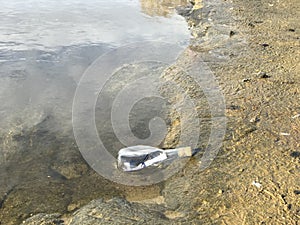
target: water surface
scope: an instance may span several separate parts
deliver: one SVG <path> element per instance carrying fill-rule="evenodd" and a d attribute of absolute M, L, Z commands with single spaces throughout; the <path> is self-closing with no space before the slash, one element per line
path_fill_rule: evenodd
<path fill-rule="evenodd" d="M 113 49 L 123 45 L 140 41 L 151 40 L 172 42 L 184 46 L 188 44 L 189 32 L 184 19 L 174 13 L 174 7 L 185 1 L 147 1 L 127 0 L 119 1 L 89 0 L 85 1 L 73 0 L 60 1 L 32 0 L 27 1 L 19 0 L 12 1 L 1 1 L 0 16 L 0 137 L 0 221 L 4 224 L 14 224 L 37 212 L 65 212 L 70 204 L 80 205 L 94 198 L 122 195 L 122 188 L 105 180 L 91 170 L 81 157 L 72 134 L 72 103 L 77 84 L 85 70 L 96 58 Z"/>

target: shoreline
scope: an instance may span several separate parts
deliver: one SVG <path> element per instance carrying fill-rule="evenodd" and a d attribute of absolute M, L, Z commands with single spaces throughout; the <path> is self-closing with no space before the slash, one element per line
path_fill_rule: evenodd
<path fill-rule="evenodd" d="M 106 201 L 96 200 L 81 208 L 72 215 L 67 216 L 65 224 L 120 224 L 122 219 L 136 216 L 140 219 L 133 220 L 136 224 L 148 222 L 159 224 L 262 224 L 296 224 L 300 217 L 300 202 L 299 198 L 300 188 L 300 156 L 300 117 L 294 117 L 300 113 L 299 96 L 300 71 L 299 64 L 299 34 L 300 28 L 295 19 L 286 16 L 287 12 L 297 16 L 297 0 L 290 0 L 284 3 L 264 3 L 255 1 L 248 3 L 242 0 L 235 0 L 231 3 L 215 0 L 195 3 L 191 16 L 187 19 L 194 37 L 190 50 L 203 56 L 216 76 L 225 95 L 227 105 L 226 114 L 228 121 L 227 131 L 223 147 L 210 167 L 202 172 L 198 172 L 196 161 L 191 161 L 185 169 L 165 182 L 161 195 L 149 201 L 128 202 L 124 200 L 114 199 Z M 38 214 L 22 224 L 30 225 L 43 221 L 55 222 L 62 225 L 60 214 L 46 215 Z M 92 211 L 94 219 L 88 219 Z M 219 4 L 220 8 L 214 8 Z"/>

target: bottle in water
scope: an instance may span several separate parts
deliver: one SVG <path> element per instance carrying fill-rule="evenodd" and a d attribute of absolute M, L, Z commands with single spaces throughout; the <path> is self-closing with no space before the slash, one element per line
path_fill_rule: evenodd
<path fill-rule="evenodd" d="M 122 170 L 127 172 L 140 170 L 147 167 L 152 166 L 157 166 L 163 162 L 168 161 L 172 161 L 178 158 L 185 157 L 190 157 L 196 154 L 201 149 L 195 149 L 193 150 L 189 147 L 185 147 L 173 149 L 163 150 L 155 147 L 140 145 L 136 145 L 138 146 L 133 146 L 124 148 L 119 151 L 118 156 L 118 167 Z"/>

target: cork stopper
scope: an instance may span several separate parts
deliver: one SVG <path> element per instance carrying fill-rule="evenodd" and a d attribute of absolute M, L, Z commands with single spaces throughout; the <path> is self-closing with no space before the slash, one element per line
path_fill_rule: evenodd
<path fill-rule="evenodd" d="M 192 155 L 192 151 L 191 147 L 181 147 L 183 148 L 178 148 L 178 156 L 181 157 L 191 157 Z"/>

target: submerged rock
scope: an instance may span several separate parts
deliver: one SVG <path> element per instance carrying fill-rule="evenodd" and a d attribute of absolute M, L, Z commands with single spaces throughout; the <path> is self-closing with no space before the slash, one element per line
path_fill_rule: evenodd
<path fill-rule="evenodd" d="M 37 225 L 44 224 L 50 225 L 54 224 L 85 225 L 115 224 L 171 224 L 169 219 L 164 214 L 165 210 L 163 206 L 157 205 L 147 205 L 136 203 L 131 203 L 123 199 L 118 198 L 114 198 L 107 201 L 101 200 L 103 199 L 94 200 L 87 205 L 76 211 L 74 214 L 64 221 L 61 219 L 59 214 L 39 214 L 28 219 L 23 221 L 22 225 Z"/>
<path fill-rule="evenodd" d="M 106 202 L 101 199 L 92 201 L 87 205 L 83 207 L 74 213 L 71 220 L 70 225 L 83 225 L 106 224 L 168 224 L 168 220 L 164 214 L 162 208 L 155 206 L 158 209 L 154 210 L 148 206 L 137 203 L 131 203 L 125 200 L 117 198 L 114 198 Z"/>
<path fill-rule="evenodd" d="M 60 219 L 61 214 L 48 214 L 40 213 L 42 214 L 38 214 L 31 217 L 25 221 L 22 222 L 22 225 L 57 225 L 63 225 L 64 223 L 64 221 Z"/>

